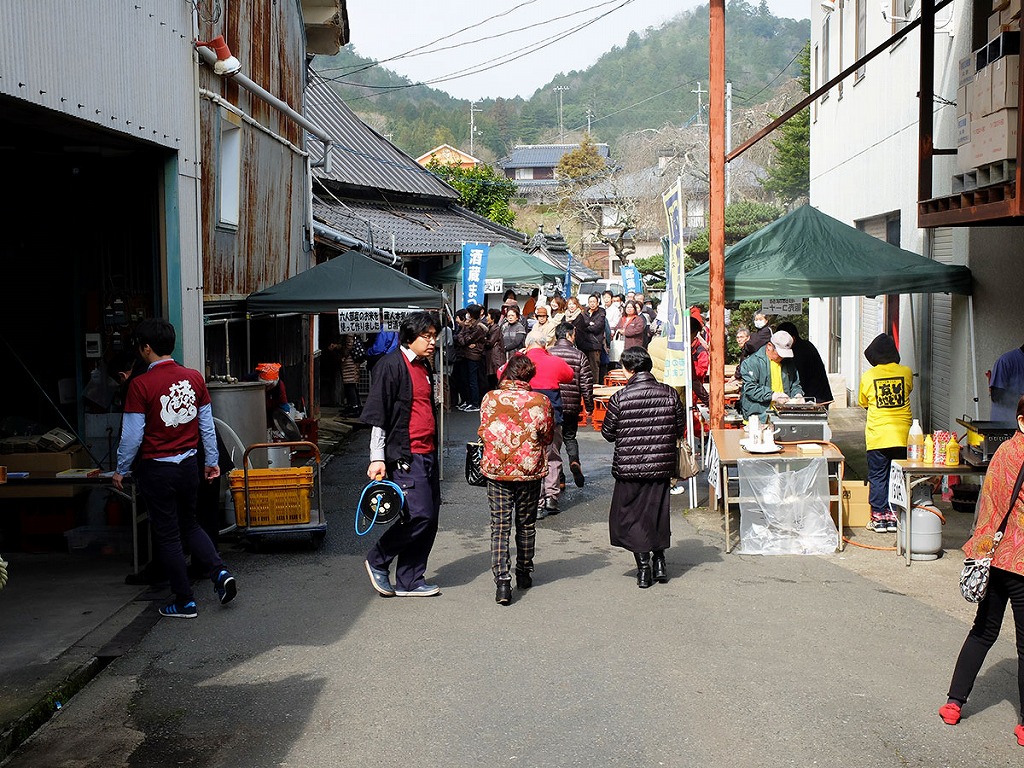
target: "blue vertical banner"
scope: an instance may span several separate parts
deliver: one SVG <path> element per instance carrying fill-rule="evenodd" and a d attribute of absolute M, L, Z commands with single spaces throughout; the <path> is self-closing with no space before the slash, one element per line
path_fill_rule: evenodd
<path fill-rule="evenodd" d="M 487 272 L 487 264 L 489 252 L 489 244 L 467 243 L 462 245 L 462 255 L 463 273 L 462 277 L 463 291 L 463 307 L 473 304 L 483 304 L 485 296 L 484 285 Z"/>
<path fill-rule="evenodd" d="M 568 299 L 572 294 L 571 290 L 572 284 L 571 272 L 572 262 L 572 252 L 567 250 L 567 263 L 566 272 L 564 278 L 564 286 L 563 297 Z"/>
<path fill-rule="evenodd" d="M 623 283 L 624 292 L 643 292 L 639 270 L 636 266 L 625 265 L 620 267 L 620 273 Z"/>

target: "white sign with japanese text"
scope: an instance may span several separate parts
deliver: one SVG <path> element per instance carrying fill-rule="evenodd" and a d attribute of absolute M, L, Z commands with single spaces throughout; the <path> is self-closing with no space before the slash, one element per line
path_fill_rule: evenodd
<path fill-rule="evenodd" d="M 762 311 L 767 314 L 772 315 L 798 315 L 802 313 L 803 309 L 803 304 L 801 299 L 762 299 Z"/>
<path fill-rule="evenodd" d="M 381 318 L 381 310 L 377 308 L 355 308 L 351 309 L 338 309 L 339 333 L 375 333 L 380 330 Z"/>

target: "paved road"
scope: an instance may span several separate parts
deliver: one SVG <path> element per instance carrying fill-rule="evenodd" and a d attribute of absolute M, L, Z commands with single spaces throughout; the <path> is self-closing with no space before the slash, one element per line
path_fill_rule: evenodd
<path fill-rule="evenodd" d="M 352 507 L 366 467 L 364 436 L 326 467 L 330 528 L 324 549 L 312 553 L 302 543 L 261 554 L 229 552 L 241 582 L 239 598 L 225 609 L 203 592 L 198 621 L 161 621 L 134 650 L 113 663 L 14 755 L 5 768 L 109 766 L 439 766 L 872 766 L 1017 766 L 1024 753 L 1013 738 L 1016 665 L 1009 626 L 993 651 L 962 725 L 945 727 L 936 715 L 966 623 L 948 611 L 854 572 L 837 557 L 748 557 L 723 554 L 719 535 L 698 532 L 681 510 L 674 512 L 669 584 L 638 591 L 630 555 L 607 545 L 608 447 L 588 426 L 580 436 L 590 480 L 582 491 L 571 487 L 562 514 L 541 523 L 535 587 L 507 608 L 496 607 L 489 566 L 485 491 L 462 482 L 460 442 L 453 442 L 441 527 L 429 574 L 445 591 L 433 599 L 382 599 L 371 591 L 361 563 L 368 544 L 352 533 Z M 471 435 L 473 413 L 452 415 L 455 437 Z M 924 564 L 906 572 L 926 574 Z"/>

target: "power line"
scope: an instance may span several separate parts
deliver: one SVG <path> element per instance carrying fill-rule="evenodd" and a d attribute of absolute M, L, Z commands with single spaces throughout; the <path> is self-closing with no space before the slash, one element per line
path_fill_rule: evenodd
<path fill-rule="evenodd" d="M 757 93 L 745 100 L 746 104 L 749 104 L 772 86 L 792 65 L 802 53 L 802 49 L 798 51 L 787 65 L 770 81 L 759 91 Z"/>
<path fill-rule="evenodd" d="M 617 6 L 587 21 L 535 43 L 515 55 L 511 54 L 504 54 L 476 65 L 425 81 L 394 86 L 370 86 L 363 84 L 350 83 L 350 85 L 357 85 L 382 91 L 393 92 L 414 87 L 428 86 L 484 72 L 489 70 L 518 60 L 547 47 L 561 40 L 586 28 L 622 8 L 634 2 L 634 0 L 622 0 Z M 361 96 L 349 100 L 354 101 L 371 97 Z"/>
<path fill-rule="evenodd" d="M 321 73 L 342 70 L 352 70 L 341 73 L 338 77 L 347 77 L 385 63 L 412 57 L 432 54 L 491 40 L 532 29 L 594 10 L 618 1 L 619 0 L 605 0 L 603 2 L 575 11 L 532 24 L 479 38 L 429 50 L 422 49 L 451 38 L 471 28 L 469 27 L 404 53 L 363 65 L 348 67 L 326 68 L 319 70 Z M 479 26 L 498 17 L 494 16 L 475 26 Z M 537 0 L 529 0 L 530 3 Z"/>

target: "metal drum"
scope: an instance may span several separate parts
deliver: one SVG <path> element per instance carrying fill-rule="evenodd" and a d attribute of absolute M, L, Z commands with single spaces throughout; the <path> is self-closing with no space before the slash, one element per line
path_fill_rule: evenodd
<path fill-rule="evenodd" d="M 245 447 L 267 441 L 266 405 L 266 390 L 262 381 L 229 383 L 213 382 L 208 384 L 212 405 L 213 415 L 231 427 Z M 252 468 L 267 468 L 267 457 L 265 451 L 255 451 L 250 456 Z M 235 456 L 234 461 L 237 468 L 241 468 L 242 456 Z"/>

